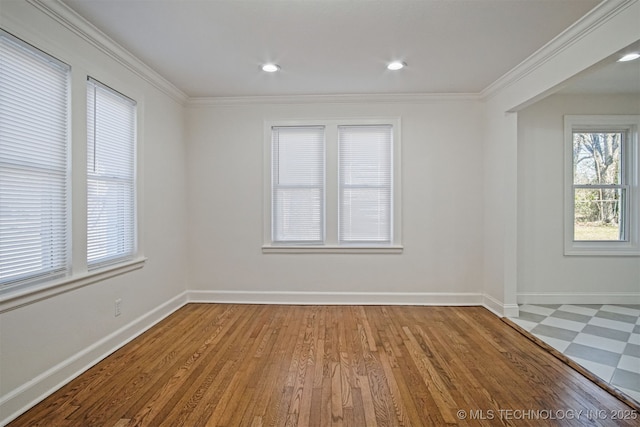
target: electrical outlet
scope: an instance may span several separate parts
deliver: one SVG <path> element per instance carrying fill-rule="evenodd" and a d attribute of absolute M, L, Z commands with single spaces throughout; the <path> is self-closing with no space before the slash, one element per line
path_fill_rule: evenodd
<path fill-rule="evenodd" d="M 117 317 L 121 315 L 121 307 L 122 299 L 119 298 L 115 300 L 115 305 L 114 303 L 115 309 L 115 313 L 114 311 L 115 317 Z"/>

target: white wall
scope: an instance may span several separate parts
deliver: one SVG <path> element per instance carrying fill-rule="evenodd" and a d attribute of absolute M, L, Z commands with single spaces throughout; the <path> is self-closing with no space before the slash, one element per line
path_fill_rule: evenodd
<path fill-rule="evenodd" d="M 142 242 L 147 262 L 141 269 L 24 305 L 15 307 L 0 303 L 0 424 L 18 413 L 169 312 L 181 303 L 176 299 L 186 291 L 186 228 L 185 151 L 183 145 L 183 106 L 94 47 L 27 2 L 21 1 L 3 1 L 0 10 L 0 25 L 6 30 L 70 64 L 73 72 L 73 103 L 83 103 L 86 73 L 116 85 L 121 90 L 132 91 L 142 107 L 141 121 L 143 138 L 140 142 L 142 193 L 141 214 Z M 82 107 L 74 106 L 74 153 L 82 139 Z M 122 316 L 115 318 L 114 301 L 117 297 L 122 299 Z M 73 186 L 82 188 L 83 182 L 74 181 Z"/>
<path fill-rule="evenodd" d="M 194 294 L 208 300 L 236 300 L 310 302 L 335 302 L 480 303 L 481 284 L 478 280 L 482 271 L 482 154 L 479 104 L 473 100 L 444 100 L 434 98 L 421 103 L 288 103 L 192 106 L 187 112 L 188 153 L 190 288 Z M 331 118 L 337 117 L 400 117 L 402 122 L 403 254 L 263 254 L 261 250 L 263 231 L 263 128 L 265 120 Z M 339 293 L 356 293 L 352 297 Z"/>
<path fill-rule="evenodd" d="M 568 303 L 640 303 L 640 257 L 619 257 L 563 256 L 564 235 L 563 231 L 564 135 L 563 114 L 640 114 L 640 95 L 598 96 L 554 95 L 518 112 L 518 301 L 524 303 L 530 302 L 547 303 L 561 302 Z"/>

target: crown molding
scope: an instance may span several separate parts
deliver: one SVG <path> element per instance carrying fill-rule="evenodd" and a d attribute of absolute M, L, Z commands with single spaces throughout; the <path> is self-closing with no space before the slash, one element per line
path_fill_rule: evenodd
<path fill-rule="evenodd" d="M 433 94 L 427 93 L 405 94 L 342 94 L 320 95 L 256 96 L 212 97 L 190 97 L 78 14 L 59 0 L 25 0 L 30 4 L 43 12 L 108 56 L 176 101 L 189 107 L 205 107 L 283 104 L 317 104 L 404 103 L 423 104 L 449 102 L 473 102 L 481 100 L 488 100 L 525 77 L 606 22 L 639 0 L 604 0 L 582 18 L 535 52 L 522 62 L 478 93 L 451 93 Z"/>
<path fill-rule="evenodd" d="M 156 88 L 176 101 L 184 105 L 188 99 L 187 95 L 163 77 L 101 31 L 59 0 L 27 0 L 27 2 L 52 18 L 93 46 Z"/>
<path fill-rule="evenodd" d="M 449 102 L 475 102 L 480 100 L 480 95 L 469 93 L 445 93 L 441 94 L 343 94 L 321 95 L 299 95 L 277 96 L 249 96 L 227 97 L 192 97 L 185 103 L 189 107 L 242 106 L 249 105 L 286 104 L 349 104 L 376 103 L 380 104 L 387 103 L 423 104 Z"/>
<path fill-rule="evenodd" d="M 511 86 L 543 65 L 608 21 L 629 7 L 638 2 L 638 0 L 604 0 L 580 19 L 523 61 L 484 89 L 479 94 L 481 99 L 486 100 L 491 98 L 507 87 Z"/>

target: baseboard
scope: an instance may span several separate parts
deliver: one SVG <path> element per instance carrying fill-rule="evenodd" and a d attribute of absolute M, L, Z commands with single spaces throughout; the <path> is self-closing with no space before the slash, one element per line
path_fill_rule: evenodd
<path fill-rule="evenodd" d="M 640 304 L 640 292 L 618 293 L 602 293 L 598 292 L 588 293 L 579 293 L 575 292 L 567 293 L 550 293 L 518 293 L 517 298 L 518 304 L 636 304 Z"/>
<path fill-rule="evenodd" d="M 225 291 L 193 290 L 188 292 L 188 302 L 199 303 L 269 304 L 318 305 L 391 305 L 454 306 L 482 306 L 499 317 L 518 317 L 518 304 L 504 304 L 489 295 L 478 293 L 399 293 L 383 292 L 379 293 L 365 292 L 281 292 Z"/>
<path fill-rule="evenodd" d="M 94 365 L 180 308 L 187 303 L 187 293 L 182 293 L 156 308 L 140 317 L 78 353 L 56 365 L 23 385 L 0 398 L 0 425 L 5 425 L 32 407 Z"/>
<path fill-rule="evenodd" d="M 483 305 L 483 295 L 479 293 L 420 293 L 366 292 L 278 292 L 224 291 L 193 290 L 188 292 L 188 302 L 213 303 L 266 304 L 321 305 L 437 305 L 446 306 Z"/>
<path fill-rule="evenodd" d="M 483 306 L 495 314 L 499 317 L 518 317 L 519 313 L 518 304 L 504 304 L 488 294 L 483 294 Z"/>

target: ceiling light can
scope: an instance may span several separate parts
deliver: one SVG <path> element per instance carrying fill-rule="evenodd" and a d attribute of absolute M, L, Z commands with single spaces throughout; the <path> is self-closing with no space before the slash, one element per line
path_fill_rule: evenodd
<path fill-rule="evenodd" d="M 618 60 L 618 62 L 625 62 L 632 61 L 636 59 L 640 58 L 640 53 L 636 52 L 632 53 L 630 53 L 625 55 Z"/>
<path fill-rule="evenodd" d="M 392 61 L 394 62 L 390 62 L 387 66 L 387 69 L 394 71 L 400 70 L 404 68 L 407 64 L 405 62 L 399 61 Z"/>
<path fill-rule="evenodd" d="M 267 63 L 267 64 L 262 65 L 261 69 L 266 72 L 272 73 L 280 70 L 280 66 L 276 64 L 271 63 Z"/>

